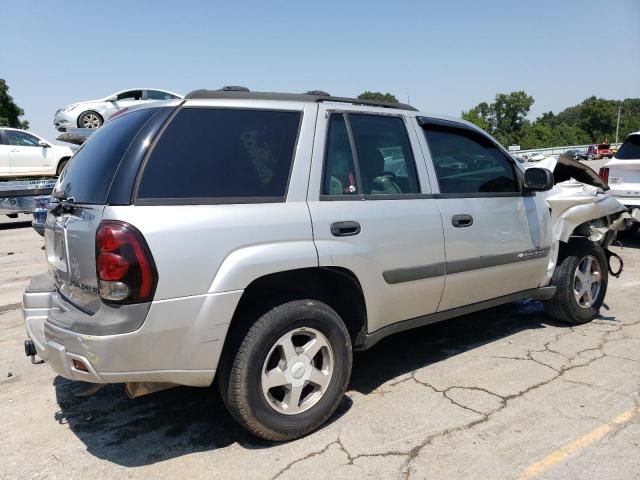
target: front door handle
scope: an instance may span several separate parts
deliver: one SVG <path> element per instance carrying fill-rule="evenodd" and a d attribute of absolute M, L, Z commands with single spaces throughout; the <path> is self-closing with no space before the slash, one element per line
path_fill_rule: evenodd
<path fill-rule="evenodd" d="M 359 223 L 355 221 L 341 221 L 332 223 L 330 227 L 331 233 L 335 236 L 353 236 L 359 234 L 361 230 L 361 227 Z"/>
<path fill-rule="evenodd" d="M 473 225 L 473 218 L 471 215 L 465 214 L 461 214 L 457 215 L 454 215 L 451 220 L 453 226 L 459 228 L 464 227 L 468 227 L 472 225 Z"/>

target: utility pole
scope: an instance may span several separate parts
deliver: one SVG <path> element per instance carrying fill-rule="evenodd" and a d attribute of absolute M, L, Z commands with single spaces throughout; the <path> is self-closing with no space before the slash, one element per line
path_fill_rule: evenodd
<path fill-rule="evenodd" d="M 621 110 L 621 106 L 620 104 L 618 108 L 617 119 L 616 133 L 615 140 L 616 145 L 618 142 L 618 138 L 620 119 Z"/>

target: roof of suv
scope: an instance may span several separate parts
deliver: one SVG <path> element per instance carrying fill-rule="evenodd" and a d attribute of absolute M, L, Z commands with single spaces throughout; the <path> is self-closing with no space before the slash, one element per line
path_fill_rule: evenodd
<path fill-rule="evenodd" d="M 381 107 L 405 110 L 418 111 L 415 107 L 407 104 L 375 101 L 353 98 L 332 96 L 327 92 L 315 90 L 300 94 L 292 93 L 260 92 L 253 92 L 244 87 L 228 86 L 218 90 L 208 90 L 204 89 L 192 91 L 185 96 L 185 99 L 230 99 L 253 100 L 276 100 L 285 101 L 308 102 L 316 103 L 321 102 L 334 102 Z"/>

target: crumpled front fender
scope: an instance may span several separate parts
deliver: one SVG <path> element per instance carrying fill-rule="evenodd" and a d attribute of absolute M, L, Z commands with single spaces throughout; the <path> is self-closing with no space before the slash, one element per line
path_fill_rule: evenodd
<path fill-rule="evenodd" d="M 553 239 L 567 242 L 576 227 L 586 222 L 618 213 L 626 212 L 627 208 L 614 197 L 602 192 L 598 188 L 574 182 L 564 182 L 555 186 L 545 198 L 551 210 Z"/>
<path fill-rule="evenodd" d="M 586 184 L 572 179 L 567 181 L 559 182 L 550 190 L 542 193 L 551 211 L 553 240 L 566 242 L 577 227 L 584 223 L 618 213 L 626 212 L 627 208 L 613 196 L 606 194 L 600 186 Z M 554 156 L 539 162 L 537 166 L 548 169 L 554 172 L 559 163 L 559 158 Z M 575 177 L 584 178 L 583 169 L 590 168 L 576 162 L 564 164 L 565 174 L 569 174 L 573 164 L 577 164 L 580 168 L 575 168 Z"/>

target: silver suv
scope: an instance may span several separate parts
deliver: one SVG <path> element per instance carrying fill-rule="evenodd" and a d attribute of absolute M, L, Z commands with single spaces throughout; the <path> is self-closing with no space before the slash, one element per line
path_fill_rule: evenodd
<path fill-rule="evenodd" d="M 46 254 L 51 272 L 33 279 L 23 297 L 27 331 L 26 354 L 43 358 L 57 373 L 69 379 L 98 383 L 124 383 L 131 397 L 174 385 L 209 386 L 216 378 L 224 402 L 237 421 L 259 437 L 280 441 L 301 437 L 322 425 L 339 405 L 350 379 L 353 350 L 367 349 L 387 335 L 490 307 L 527 298 L 543 300 L 551 316 L 570 323 L 590 322 L 602 304 L 607 287 L 608 261 L 605 251 L 620 227 L 624 206 L 597 187 L 554 185 L 551 170 L 535 167 L 523 170 L 496 141 L 466 121 L 419 113 L 409 106 L 335 97 L 316 91 L 300 94 L 258 93 L 239 88 L 194 91 L 183 100 L 166 101 L 125 113 L 96 131 L 76 154 L 55 187 L 45 227 Z"/>

